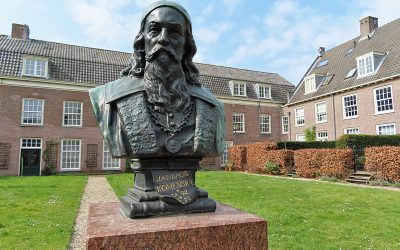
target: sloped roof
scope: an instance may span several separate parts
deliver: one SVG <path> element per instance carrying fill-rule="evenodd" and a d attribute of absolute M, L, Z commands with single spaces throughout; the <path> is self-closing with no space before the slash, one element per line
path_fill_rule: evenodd
<path fill-rule="evenodd" d="M 370 38 L 360 40 L 360 35 L 325 52 L 322 57 L 318 58 L 315 64 L 307 75 L 318 74 L 322 75 L 335 74 L 329 84 L 320 86 L 316 92 L 305 94 L 304 80 L 297 86 L 295 94 L 293 95 L 288 104 L 292 104 L 305 101 L 314 98 L 346 89 L 359 86 L 367 83 L 392 76 L 400 73 L 400 18 L 375 29 L 375 30 Z M 370 52 L 387 53 L 378 71 L 373 75 L 358 78 L 356 72 L 353 77 L 344 79 L 350 70 L 357 67 L 357 57 L 370 53 Z M 318 63 L 329 58 L 329 63 L 323 66 L 317 67 Z M 352 52 L 348 54 L 345 53 L 356 44 Z"/>
<path fill-rule="evenodd" d="M 0 75 L 21 77 L 22 67 L 22 56 L 27 55 L 42 56 L 49 59 L 49 79 L 54 80 L 83 83 L 102 84 L 112 81 L 118 78 L 121 70 L 125 68 L 129 63 L 131 54 L 129 53 L 72 45 L 39 40 L 31 39 L 26 40 L 20 39 L 15 39 L 5 35 L 0 35 Z M 229 85 L 229 80 L 239 80 L 247 82 L 247 88 L 248 98 L 257 98 L 254 88 L 254 84 L 261 83 L 267 83 L 271 85 L 272 99 L 277 102 L 286 103 L 287 99 L 287 93 L 294 93 L 294 86 L 285 79 L 277 74 L 264 72 L 247 70 L 199 63 L 195 63 L 200 72 L 200 81 L 204 87 L 208 88 L 214 95 L 221 96 L 231 96 Z"/>

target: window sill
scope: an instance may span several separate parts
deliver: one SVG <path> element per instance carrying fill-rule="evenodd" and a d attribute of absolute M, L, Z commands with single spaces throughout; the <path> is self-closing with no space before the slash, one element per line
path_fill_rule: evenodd
<path fill-rule="evenodd" d="M 80 172 L 81 171 L 80 167 L 79 169 L 59 169 L 60 172 Z"/>
<path fill-rule="evenodd" d="M 316 121 L 315 124 L 320 124 L 327 123 L 327 121 Z"/>
<path fill-rule="evenodd" d="M 287 132 L 282 132 L 281 134 L 286 135 L 290 134 Z"/>
<path fill-rule="evenodd" d="M 44 127 L 44 125 L 42 124 L 20 124 L 21 127 Z"/>
<path fill-rule="evenodd" d="M 380 115 L 385 114 L 394 113 L 394 110 L 388 110 L 390 111 L 376 112 L 375 111 L 374 115 Z"/>
<path fill-rule="evenodd" d="M 295 127 L 304 127 L 305 125 L 306 124 L 303 124 L 299 125 L 295 125 Z"/>
<path fill-rule="evenodd" d="M 357 116 L 345 117 L 343 117 L 343 120 L 347 120 L 354 119 L 358 118 L 358 114 Z"/>
<path fill-rule="evenodd" d="M 80 125 L 63 125 L 60 127 L 67 128 L 81 128 L 84 126 Z"/>
<path fill-rule="evenodd" d="M 260 132 L 260 134 L 265 135 L 269 135 L 273 133 L 269 132 Z"/>
<path fill-rule="evenodd" d="M 244 134 L 246 132 L 244 131 L 235 131 L 237 132 L 233 132 L 233 134 Z"/>

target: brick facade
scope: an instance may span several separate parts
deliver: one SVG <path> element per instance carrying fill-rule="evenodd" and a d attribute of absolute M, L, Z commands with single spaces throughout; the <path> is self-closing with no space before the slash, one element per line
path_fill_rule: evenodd
<path fill-rule="evenodd" d="M 283 110 L 283 114 L 290 112 L 290 120 L 291 140 L 296 140 L 296 134 L 302 134 L 306 128 L 315 126 L 317 131 L 328 131 L 328 140 L 335 140 L 344 134 L 344 130 L 348 128 L 358 128 L 360 134 L 377 134 L 376 127 L 378 125 L 391 123 L 395 123 L 396 133 L 400 132 L 400 117 L 399 113 L 400 103 L 400 81 L 398 78 L 391 80 L 369 85 L 362 88 L 356 88 L 352 90 L 334 94 L 330 96 L 285 107 Z M 375 114 L 375 110 L 374 89 L 387 86 L 392 86 L 392 96 L 394 111 L 382 114 Z M 357 103 L 358 117 L 354 118 L 345 118 L 343 112 L 343 97 L 353 94 L 357 95 Z M 326 101 L 327 122 L 323 123 L 316 123 L 315 114 L 315 103 Z M 295 109 L 299 107 L 304 107 L 305 113 L 305 122 L 304 126 L 295 126 Z"/>

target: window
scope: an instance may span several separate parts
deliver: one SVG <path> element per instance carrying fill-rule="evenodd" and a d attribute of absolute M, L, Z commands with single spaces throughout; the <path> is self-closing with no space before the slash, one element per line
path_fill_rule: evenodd
<path fill-rule="evenodd" d="M 246 83 L 240 82 L 232 82 L 231 80 L 230 84 L 232 87 L 232 92 L 233 96 L 246 96 Z"/>
<path fill-rule="evenodd" d="M 233 141 L 225 141 L 225 145 L 223 153 L 220 159 L 221 166 L 225 166 L 228 161 L 228 148 L 232 146 L 233 146 Z"/>
<path fill-rule="evenodd" d="M 289 130 L 289 117 L 287 116 L 282 116 L 282 134 L 288 134 Z"/>
<path fill-rule="evenodd" d="M 22 116 L 21 123 L 25 125 L 43 125 L 43 116 L 44 104 L 44 100 L 41 99 L 23 98 L 22 111 Z"/>
<path fill-rule="evenodd" d="M 329 58 L 324 60 L 323 60 L 318 63 L 316 67 L 319 67 L 327 65 L 330 59 Z"/>
<path fill-rule="evenodd" d="M 316 140 L 319 141 L 327 141 L 328 139 L 328 135 L 327 131 L 320 131 L 322 132 L 317 132 L 316 135 Z"/>
<path fill-rule="evenodd" d="M 375 109 L 375 113 L 378 114 L 384 113 L 393 112 L 394 108 L 393 107 L 392 90 L 392 86 L 386 86 L 380 88 L 374 89 Z"/>
<path fill-rule="evenodd" d="M 23 75 L 29 76 L 42 77 L 47 77 L 48 60 L 46 59 L 30 58 L 28 57 L 23 59 Z"/>
<path fill-rule="evenodd" d="M 112 155 L 107 144 L 103 140 L 103 169 L 120 169 L 120 160 L 112 157 Z"/>
<path fill-rule="evenodd" d="M 296 141 L 305 141 L 305 135 L 303 134 L 296 134 Z"/>
<path fill-rule="evenodd" d="M 358 73 L 358 77 L 361 77 L 370 75 L 374 73 L 373 60 L 373 54 L 369 53 L 368 55 L 357 58 Z"/>
<path fill-rule="evenodd" d="M 27 149 L 28 148 L 37 149 L 41 149 L 42 145 L 42 139 L 34 138 L 25 138 L 21 139 L 21 148 Z"/>
<path fill-rule="evenodd" d="M 63 139 L 62 141 L 61 168 L 63 170 L 79 170 L 80 168 L 81 147 L 81 140 L 77 139 Z"/>
<path fill-rule="evenodd" d="M 331 81 L 333 78 L 335 74 L 331 74 L 329 73 L 323 78 L 322 83 L 322 85 L 328 85 Z"/>
<path fill-rule="evenodd" d="M 357 67 L 358 77 L 363 77 L 371 75 L 375 73 L 379 68 L 381 64 L 382 64 L 387 53 L 373 52 L 369 53 L 356 58 L 357 62 Z"/>
<path fill-rule="evenodd" d="M 233 113 L 233 129 L 234 133 L 244 133 L 245 131 L 245 118 L 243 113 Z"/>
<path fill-rule="evenodd" d="M 298 108 L 296 108 L 295 111 L 295 125 L 298 126 L 303 126 L 305 122 L 304 117 L 304 108 L 302 107 Z"/>
<path fill-rule="evenodd" d="M 359 129 L 357 128 L 348 128 L 344 129 L 344 134 L 359 134 Z"/>
<path fill-rule="evenodd" d="M 345 79 L 347 79 L 353 77 L 355 73 L 357 70 L 357 68 L 353 68 L 352 70 L 351 68 L 345 77 Z"/>
<path fill-rule="evenodd" d="M 271 92 L 270 94 L 271 89 L 270 86 L 264 85 L 258 85 L 257 83 L 258 89 L 258 94 L 259 98 L 270 99 L 271 97 Z"/>
<path fill-rule="evenodd" d="M 351 94 L 353 95 L 343 96 L 342 102 L 343 100 L 343 115 L 344 119 L 349 118 L 353 118 L 358 117 L 357 98 L 356 94 Z"/>
<path fill-rule="evenodd" d="M 270 115 L 262 114 L 260 116 L 260 129 L 261 133 L 271 133 L 271 117 Z"/>
<path fill-rule="evenodd" d="M 376 126 L 376 130 L 378 135 L 392 135 L 396 134 L 395 123 L 391 123 L 389 124 L 384 124 L 378 125 Z"/>
<path fill-rule="evenodd" d="M 320 123 L 327 122 L 326 104 L 325 100 L 324 102 L 315 103 L 315 115 L 316 123 Z"/>
<path fill-rule="evenodd" d="M 313 73 L 313 75 L 306 77 L 304 81 L 305 81 L 305 94 L 308 94 L 316 91 L 316 87 L 315 76 Z"/>
<path fill-rule="evenodd" d="M 66 126 L 81 126 L 82 124 L 82 102 L 66 101 L 64 102 L 64 106 L 63 125 Z"/>

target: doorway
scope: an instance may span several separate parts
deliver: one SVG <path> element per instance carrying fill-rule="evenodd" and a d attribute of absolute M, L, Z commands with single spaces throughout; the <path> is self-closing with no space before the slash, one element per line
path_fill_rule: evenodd
<path fill-rule="evenodd" d="M 42 143 L 42 139 L 32 138 L 22 138 L 21 141 L 20 164 L 20 176 L 36 176 L 40 175 L 41 165 L 41 153 L 42 149 L 41 147 Z"/>

